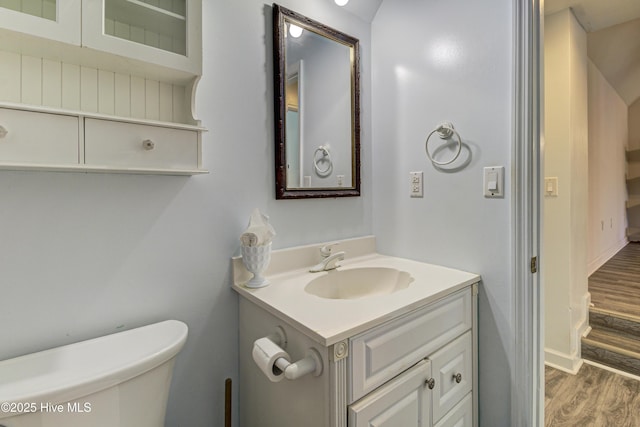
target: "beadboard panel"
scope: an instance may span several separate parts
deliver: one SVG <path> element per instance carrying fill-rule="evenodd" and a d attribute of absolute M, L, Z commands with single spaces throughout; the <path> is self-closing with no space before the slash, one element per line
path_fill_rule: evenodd
<path fill-rule="evenodd" d="M 116 73 L 109 71 L 4 51 L 0 51 L 0 101 L 18 103 L 119 116 L 179 123 L 187 123 L 189 115 L 187 109 L 185 87 L 125 74 Z"/>
<path fill-rule="evenodd" d="M 21 58 L 19 54 L 0 51 L 0 94 L 7 102 L 20 102 L 20 91 L 21 71 Z"/>

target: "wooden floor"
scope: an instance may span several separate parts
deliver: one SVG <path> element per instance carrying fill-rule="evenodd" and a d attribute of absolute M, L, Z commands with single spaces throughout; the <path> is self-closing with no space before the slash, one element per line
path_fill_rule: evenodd
<path fill-rule="evenodd" d="M 636 427 L 640 426 L 640 381 L 589 365 L 585 363 L 576 376 L 548 367 L 545 370 L 545 427 L 551 427 Z"/>
<path fill-rule="evenodd" d="M 625 314 L 631 316 L 640 317 L 640 243 L 630 243 L 589 277 L 589 291 L 591 295 L 591 301 L 596 308 Z"/>

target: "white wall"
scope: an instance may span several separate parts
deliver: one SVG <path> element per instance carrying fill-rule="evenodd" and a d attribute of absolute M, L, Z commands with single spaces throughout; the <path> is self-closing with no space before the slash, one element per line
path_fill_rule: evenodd
<path fill-rule="evenodd" d="M 372 230 L 372 198 L 370 114 L 370 25 L 342 11 L 331 2 L 286 0 L 279 3 L 361 39 L 362 47 L 362 180 L 362 198 L 275 201 L 274 167 L 271 6 L 257 0 L 229 1 L 203 1 L 203 6 L 204 75 L 198 89 L 197 110 L 204 125 L 210 129 L 203 137 L 203 165 L 211 171 L 210 175 L 186 177 L 20 172 L 0 172 L 0 241 L 0 283 L 2 306 L 0 313 L 0 360 L 6 358 L 170 318 L 184 320 L 190 328 L 188 341 L 177 361 L 168 410 L 167 426 L 223 426 L 224 378 L 237 379 L 237 297 L 231 290 L 231 256 L 239 254 L 239 237 L 254 206 L 270 215 L 278 235 L 273 243 L 276 248 L 371 234 Z M 234 398 L 237 424 L 238 400 Z"/>
<path fill-rule="evenodd" d="M 374 228 L 380 252 L 444 265 L 482 274 L 479 302 L 480 426 L 510 426 L 511 370 L 514 359 L 514 329 L 511 233 L 512 228 L 510 182 L 511 171 L 513 59 L 513 2 L 506 0 L 489 0 L 481 2 L 465 0 L 436 1 L 400 0 L 384 0 L 372 25 L 373 49 L 373 154 Z M 444 120 L 452 121 L 466 144 L 461 160 L 452 165 L 460 170 L 446 172 L 435 169 L 426 157 L 424 144 L 427 134 Z M 485 199 L 482 190 L 482 167 L 505 165 L 507 195 L 501 199 Z M 409 171 L 424 171 L 424 198 L 409 198 Z"/>
<path fill-rule="evenodd" d="M 594 64 L 589 60 L 588 75 L 589 144 L 588 177 L 589 195 L 588 224 L 588 274 L 592 273 L 628 243 L 625 231 L 626 219 L 625 201 L 628 197 L 625 182 L 625 173 L 626 165 L 625 150 L 628 143 L 628 107 Z"/>
<path fill-rule="evenodd" d="M 558 178 L 558 197 L 544 197 L 543 263 L 545 322 L 545 361 L 568 371 L 575 371 L 581 362 L 580 355 L 580 336 L 587 324 L 588 293 L 587 268 L 588 152 L 587 64 L 586 45 L 586 34 L 569 9 L 545 17 L 544 59 L 545 63 L 545 121 L 544 176 Z"/>

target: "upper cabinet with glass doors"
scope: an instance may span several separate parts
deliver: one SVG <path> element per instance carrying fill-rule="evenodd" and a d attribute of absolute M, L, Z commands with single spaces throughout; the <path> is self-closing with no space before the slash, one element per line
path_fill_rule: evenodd
<path fill-rule="evenodd" d="M 0 0 L 0 25 L 5 39 L 9 30 L 16 33 L 88 48 L 80 52 L 65 51 L 63 46 L 57 46 L 48 54 L 63 58 L 74 58 L 79 62 L 94 63 L 105 69 L 103 65 L 110 62 L 116 67 L 116 71 L 122 71 L 122 65 L 112 58 L 100 55 L 105 53 L 135 60 L 134 65 L 145 63 L 152 66 L 138 65 L 143 73 L 152 74 L 172 80 L 184 80 L 190 76 L 201 75 L 201 0 Z M 15 39 L 9 41 L 20 46 L 20 52 L 39 53 L 44 50 L 41 44 L 29 39 Z M 125 64 L 130 71 L 132 64 Z"/>
<path fill-rule="evenodd" d="M 195 90 L 202 71 L 202 0 L 0 0 L 0 169 L 23 170 L 35 169 L 94 172 L 193 174 L 206 172 L 201 163 L 201 135 L 204 130 L 194 111 Z M 27 123 L 36 121 L 47 124 L 41 135 L 34 135 L 35 128 Z"/>

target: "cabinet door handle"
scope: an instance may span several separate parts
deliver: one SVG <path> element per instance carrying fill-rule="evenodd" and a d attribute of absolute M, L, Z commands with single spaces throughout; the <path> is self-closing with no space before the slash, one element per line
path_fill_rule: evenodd
<path fill-rule="evenodd" d="M 153 150 L 155 146 L 155 144 L 152 140 L 148 139 L 145 139 L 142 143 L 143 148 L 146 150 Z"/>
<path fill-rule="evenodd" d="M 8 133 L 7 129 L 4 127 L 0 125 L 0 139 L 5 137 Z"/>
<path fill-rule="evenodd" d="M 462 374 L 460 373 L 458 373 L 453 375 L 453 379 L 454 379 L 456 383 L 461 383 L 462 379 Z"/>
<path fill-rule="evenodd" d="M 430 378 L 430 379 L 425 380 L 425 387 L 426 385 L 429 389 L 433 389 L 435 386 L 435 380 L 434 378 Z"/>

